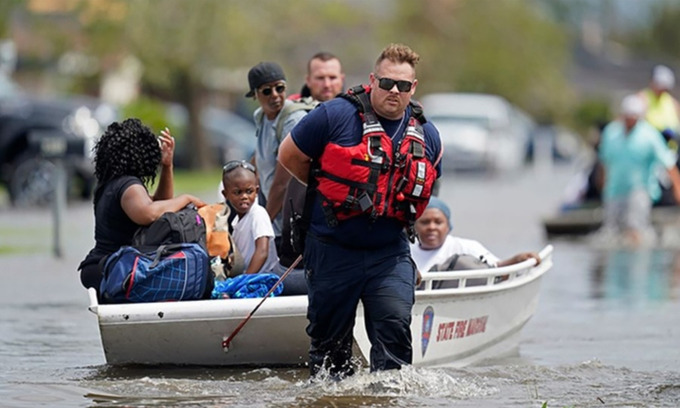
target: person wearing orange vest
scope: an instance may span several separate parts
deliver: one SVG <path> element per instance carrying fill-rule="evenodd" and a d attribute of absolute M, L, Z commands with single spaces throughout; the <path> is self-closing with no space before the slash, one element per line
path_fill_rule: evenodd
<path fill-rule="evenodd" d="M 440 173 L 441 143 L 437 129 L 425 119 L 419 106 L 411 101 L 417 86 L 415 67 L 420 57 L 406 45 L 392 43 L 381 52 L 369 77 L 369 85 L 350 88 L 349 93 L 321 104 L 301 120 L 280 145 L 279 162 L 296 178 L 313 189 L 304 253 L 309 300 L 307 332 L 311 339 L 310 355 L 310 372 L 313 377 L 325 371 L 332 377 L 341 379 L 354 372 L 351 361 L 354 322 L 359 301 L 363 303 L 366 319 L 366 330 L 371 343 L 370 361 L 371 371 L 397 369 L 412 362 L 411 316 L 417 272 L 410 255 L 409 240 L 415 220 L 427 206 L 434 182 Z"/>

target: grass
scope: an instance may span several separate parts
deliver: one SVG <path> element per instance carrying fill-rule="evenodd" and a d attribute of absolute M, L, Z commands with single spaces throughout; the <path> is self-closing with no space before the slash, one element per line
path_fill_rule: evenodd
<path fill-rule="evenodd" d="M 0 245 L 0 256 L 5 255 L 27 254 L 44 252 L 47 247 L 42 242 L 45 235 L 45 228 L 33 227 L 22 228 L 14 227 L 12 228 L 4 228 L 0 229 L 0 242 L 4 243 Z"/>
<path fill-rule="evenodd" d="M 23 252 L 29 252 L 26 248 L 7 246 L 0 245 L 0 256 L 5 255 L 22 253 Z"/>
<path fill-rule="evenodd" d="M 547 401 L 542 404 L 541 408 L 549 408 L 548 405 Z M 563 408 L 575 408 L 572 406 L 566 406 Z"/>
<path fill-rule="evenodd" d="M 182 193 L 197 194 L 204 193 L 207 191 L 217 191 L 221 178 L 221 169 L 216 169 L 208 171 L 195 171 L 179 169 L 174 170 L 174 188 L 175 194 L 184 194 Z"/>
<path fill-rule="evenodd" d="M 8 205 L 9 201 L 9 193 L 7 189 L 4 185 L 0 185 L 0 207 L 5 206 L 3 205 Z"/>
<path fill-rule="evenodd" d="M 221 180 L 221 169 L 217 168 L 209 171 L 200 171 L 181 169 L 174 169 L 174 189 L 176 194 L 184 194 L 182 193 L 197 194 L 204 193 L 208 191 L 216 191 Z M 4 185 L 0 185 L 0 204 L 5 203 L 9 204 L 9 194 L 7 189 Z M 149 191 L 155 191 L 155 184 Z"/>
<path fill-rule="evenodd" d="M 176 169 L 174 173 L 174 190 L 176 195 L 187 193 L 198 196 L 209 202 L 217 199 L 217 192 L 221 177 L 221 169 L 216 169 L 208 171 L 193 171 L 182 169 Z M 46 230 L 39 228 L 9 228 L 5 227 L 0 229 L 0 256 L 43 252 L 50 249 L 42 246 L 36 246 L 35 242 L 40 242 Z M 3 211 L 13 211 L 9 206 L 9 197 L 7 189 L 3 186 L 0 186 L 0 205 Z M 150 189 L 151 192 L 155 191 L 155 186 Z"/>

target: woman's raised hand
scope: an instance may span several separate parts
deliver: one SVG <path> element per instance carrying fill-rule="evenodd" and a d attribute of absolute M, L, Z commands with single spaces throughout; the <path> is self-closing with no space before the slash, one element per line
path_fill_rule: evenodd
<path fill-rule="evenodd" d="M 161 161 L 162 166 L 168 167 L 172 166 L 173 162 L 175 143 L 174 137 L 170 134 L 170 130 L 166 127 L 165 129 L 160 131 L 159 142 L 162 156 Z"/>

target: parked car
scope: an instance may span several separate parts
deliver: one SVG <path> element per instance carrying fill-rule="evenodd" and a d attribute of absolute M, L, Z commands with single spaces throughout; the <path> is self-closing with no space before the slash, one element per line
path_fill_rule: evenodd
<path fill-rule="evenodd" d="M 550 124 L 552 125 L 546 125 L 538 126 L 534 132 L 528 146 L 527 157 L 530 160 L 536 160 L 538 156 L 543 155 L 543 159 L 550 159 L 554 161 L 569 161 L 584 153 L 584 151 L 591 149 L 581 137 L 572 130 L 563 126 Z"/>
<path fill-rule="evenodd" d="M 218 163 L 223 164 L 231 160 L 248 160 L 254 153 L 256 144 L 255 129 L 253 121 L 242 117 L 233 112 L 226 110 L 213 107 L 208 107 L 203 111 L 202 122 L 213 148 L 216 152 Z"/>
<path fill-rule="evenodd" d="M 424 96 L 421 101 L 426 116 L 439 130 L 444 151 L 442 165 L 444 170 L 475 170 L 508 171 L 517 170 L 524 165 L 528 145 L 536 125 L 528 115 L 505 99 L 497 95 L 468 93 L 437 93 Z"/>
<path fill-rule="evenodd" d="M 8 76 L 0 72 L 0 182 L 7 187 L 12 205 L 18 206 L 44 205 L 50 202 L 54 189 L 54 163 L 47 157 L 66 155 L 64 161 L 70 194 L 89 198 L 94 184 L 94 170 L 92 160 L 92 147 L 106 125 L 116 118 L 115 108 L 96 99 L 83 97 L 38 98 L 25 92 Z"/>
<path fill-rule="evenodd" d="M 247 119 L 231 111 L 213 106 L 207 106 L 202 110 L 201 119 L 201 124 L 209 143 L 210 148 L 214 155 L 214 161 L 221 165 L 231 160 L 248 160 L 254 153 L 256 144 L 255 127 L 252 119 Z M 188 149 L 188 138 L 192 136 L 186 133 L 178 145 L 175 154 L 175 162 L 178 167 L 185 167 L 189 164 Z M 179 105 L 173 105 L 172 110 L 173 119 L 179 122 L 179 128 L 185 128 L 188 121 L 186 109 Z"/>

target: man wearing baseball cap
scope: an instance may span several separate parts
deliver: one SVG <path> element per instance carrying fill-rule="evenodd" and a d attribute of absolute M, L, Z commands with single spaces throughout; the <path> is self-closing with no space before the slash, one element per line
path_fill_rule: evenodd
<path fill-rule="evenodd" d="M 675 164 L 675 155 L 668 148 L 661 134 L 643 118 L 646 110 L 645 101 L 638 95 L 630 95 L 622 99 L 620 117 L 610 123 L 603 129 L 599 151 L 599 157 L 603 166 L 604 182 L 603 196 L 604 212 L 604 231 L 623 234 L 624 242 L 637 246 L 654 238 L 650 222 L 650 215 L 652 204 L 661 194 L 655 172 L 661 167 L 665 168 L 672 184 L 672 191 L 675 201 L 680 203 L 680 174 Z"/>
<path fill-rule="evenodd" d="M 286 100 L 286 77 L 280 65 L 275 62 L 261 62 L 249 69 L 248 76 L 249 90 L 244 96 L 256 98 L 260 106 L 254 113 L 257 141 L 255 153 L 255 163 L 259 179 L 260 188 L 259 203 L 265 207 L 272 220 L 277 247 L 280 240 L 282 220 L 281 212 L 285 190 L 291 176 L 278 162 L 277 157 L 281 140 L 277 134 L 278 121 L 284 121 L 282 134 L 286 135 L 307 112 L 303 110 L 296 110 L 282 115 L 285 106 L 294 102 Z"/>

